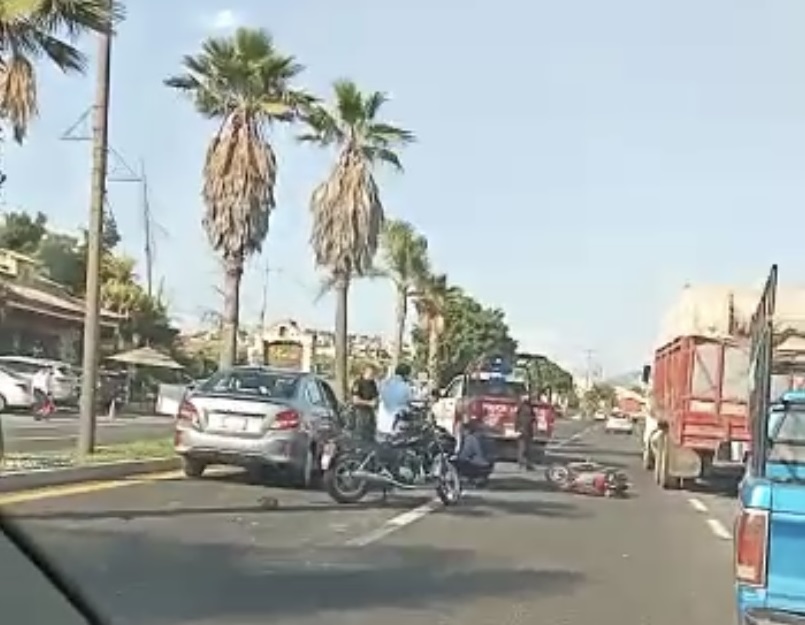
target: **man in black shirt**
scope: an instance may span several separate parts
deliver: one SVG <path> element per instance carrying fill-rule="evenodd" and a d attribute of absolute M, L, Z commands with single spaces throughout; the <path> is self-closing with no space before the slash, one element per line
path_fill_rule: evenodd
<path fill-rule="evenodd" d="M 351 390 L 351 394 L 355 415 L 355 431 L 361 437 L 367 440 L 374 440 L 376 427 L 376 411 L 378 404 L 379 392 L 375 377 L 375 371 L 373 365 L 368 365 L 365 369 L 361 378 L 355 380 Z"/>

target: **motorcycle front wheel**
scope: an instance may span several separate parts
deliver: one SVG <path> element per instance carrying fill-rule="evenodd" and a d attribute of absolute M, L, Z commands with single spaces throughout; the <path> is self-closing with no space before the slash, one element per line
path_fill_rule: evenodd
<path fill-rule="evenodd" d="M 365 497 L 369 490 L 369 484 L 367 480 L 354 477 L 353 472 L 359 469 L 363 461 L 362 457 L 355 454 L 347 453 L 336 457 L 329 468 L 325 473 L 323 479 L 325 490 L 332 499 L 340 504 L 353 504 L 358 503 Z"/>
<path fill-rule="evenodd" d="M 566 466 L 559 464 L 553 464 L 547 468 L 545 475 L 547 480 L 548 481 L 561 487 L 566 487 L 571 480 L 570 470 Z"/>
<path fill-rule="evenodd" d="M 447 460 L 446 456 L 442 453 L 437 460 L 438 465 L 435 472 L 437 479 L 436 492 L 442 503 L 446 506 L 451 506 L 457 504 L 460 500 L 462 496 L 462 486 L 461 479 L 455 464 Z"/>

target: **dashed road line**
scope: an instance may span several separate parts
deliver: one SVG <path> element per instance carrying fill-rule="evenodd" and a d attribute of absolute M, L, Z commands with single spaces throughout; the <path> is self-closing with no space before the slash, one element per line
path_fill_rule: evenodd
<path fill-rule="evenodd" d="M 707 517 L 706 522 L 712 533 L 718 538 L 722 540 L 732 540 L 732 535 L 722 522 L 717 519 L 712 517 Z M 709 514 L 710 512 L 709 508 L 699 499 L 695 497 L 689 497 L 687 500 L 691 507 L 698 512 L 704 514 Z"/>
<path fill-rule="evenodd" d="M 699 499 L 691 496 L 688 500 L 689 504 L 697 511 L 701 513 L 707 513 L 708 509 L 706 505 Z"/>
<path fill-rule="evenodd" d="M 719 520 L 712 518 L 708 518 L 707 523 L 714 535 L 718 538 L 724 540 L 732 540 L 732 534 L 728 530 Z"/>

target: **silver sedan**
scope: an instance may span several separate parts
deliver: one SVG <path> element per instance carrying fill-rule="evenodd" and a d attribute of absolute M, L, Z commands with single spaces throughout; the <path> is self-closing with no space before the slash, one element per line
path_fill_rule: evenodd
<path fill-rule="evenodd" d="M 259 366 L 244 366 L 220 371 L 194 388 L 182 400 L 177 417 L 174 443 L 177 453 L 182 457 L 184 472 L 189 477 L 201 477 L 206 467 L 212 464 L 236 466 L 259 470 L 265 467 L 277 469 L 299 487 L 309 487 L 316 472 L 323 438 L 337 424 L 339 407 L 335 394 L 327 382 L 313 374 Z"/>

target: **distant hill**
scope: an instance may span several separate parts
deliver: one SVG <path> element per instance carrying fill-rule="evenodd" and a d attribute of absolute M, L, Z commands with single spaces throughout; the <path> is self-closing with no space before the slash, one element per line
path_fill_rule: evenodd
<path fill-rule="evenodd" d="M 605 380 L 605 383 L 615 386 L 619 386 L 628 387 L 641 384 L 642 370 L 634 370 L 610 377 Z"/>

